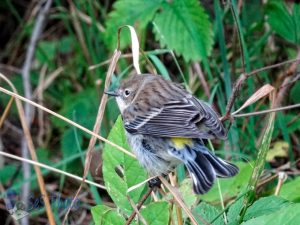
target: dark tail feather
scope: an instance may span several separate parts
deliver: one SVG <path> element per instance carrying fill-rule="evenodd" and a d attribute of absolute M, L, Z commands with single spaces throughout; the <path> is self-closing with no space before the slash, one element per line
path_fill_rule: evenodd
<path fill-rule="evenodd" d="M 219 158 L 208 151 L 203 152 L 201 151 L 195 151 L 192 153 L 196 153 L 196 157 L 185 157 L 185 164 L 189 172 L 193 182 L 193 189 L 196 194 L 203 194 L 210 190 L 217 176 L 218 177 L 231 177 L 237 174 L 239 170 L 238 167 Z"/>
<path fill-rule="evenodd" d="M 212 186 L 216 177 L 216 175 L 214 171 L 212 166 L 205 156 L 200 152 L 196 152 L 196 158 L 191 160 L 187 160 L 186 164 L 185 164 L 189 172 L 193 182 L 193 189 L 196 194 L 203 194 L 207 192 Z"/>
<path fill-rule="evenodd" d="M 215 173 L 216 173 L 217 177 L 223 178 L 235 176 L 239 171 L 239 168 L 233 164 L 219 158 L 212 153 L 208 151 L 206 154 L 204 154 L 214 169 Z"/>

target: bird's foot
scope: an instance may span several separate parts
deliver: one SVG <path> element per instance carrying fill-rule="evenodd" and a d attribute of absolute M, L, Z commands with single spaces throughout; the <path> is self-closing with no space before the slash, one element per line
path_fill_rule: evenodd
<path fill-rule="evenodd" d="M 157 177 L 154 178 L 148 181 L 148 184 L 150 188 L 160 187 L 161 185 L 161 180 Z"/>

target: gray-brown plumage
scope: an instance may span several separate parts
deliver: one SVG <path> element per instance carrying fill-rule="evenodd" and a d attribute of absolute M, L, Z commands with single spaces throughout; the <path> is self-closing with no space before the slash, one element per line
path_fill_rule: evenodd
<path fill-rule="evenodd" d="M 197 138 L 201 138 L 210 139 L 215 138 L 226 139 L 226 132 L 222 124 L 219 120 L 217 115 L 208 104 L 195 98 L 180 86 L 174 83 L 164 80 L 161 76 L 157 76 L 148 74 L 146 75 L 136 75 L 125 81 L 120 85 L 120 89 L 125 89 L 122 87 L 138 86 L 138 93 L 133 93 L 134 98 L 130 99 L 131 105 L 124 110 L 122 114 L 126 130 L 133 134 L 136 133 L 161 137 L 174 137 Z"/>
<path fill-rule="evenodd" d="M 193 188 L 196 194 L 202 194 L 208 191 L 212 186 L 216 177 L 230 177 L 235 175 L 239 171 L 236 166 L 217 157 L 208 150 L 204 145 L 202 139 L 211 139 L 215 138 L 226 139 L 226 132 L 215 111 L 207 103 L 196 98 L 189 93 L 179 85 L 165 79 L 157 75 L 145 74 L 143 75 L 135 75 L 126 80 L 122 81 L 119 88 L 113 92 L 106 92 L 109 94 L 115 96 L 122 116 L 129 144 L 140 162 L 151 175 L 159 175 L 166 174 L 173 170 L 179 163 L 183 162 L 187 168 L 193 181 Z"/>

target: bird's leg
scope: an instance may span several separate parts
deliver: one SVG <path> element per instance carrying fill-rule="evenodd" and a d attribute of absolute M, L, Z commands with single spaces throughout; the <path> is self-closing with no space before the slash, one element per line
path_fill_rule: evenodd
<path fill-rule="evenodd" d="M 149 188 L 153 188 L 158 187 L 158 189 L 161 185 L 161 182 L 159 178 L 157 177 L 154 178 L 148 181 Z"/>

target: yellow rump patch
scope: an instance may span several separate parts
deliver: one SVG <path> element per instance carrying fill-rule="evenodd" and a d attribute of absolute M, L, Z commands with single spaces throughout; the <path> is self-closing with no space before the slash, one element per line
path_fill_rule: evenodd
<path fill-rule="evenodd" d="M 189 138 L 179 138 L 175 137 L 177 138 L 171 138 L 172 142 L 173 142 L 174 146 L 177 150 L 183 149 L 185 146 L 186 145 L 190 146 L 191 145 L 193 144 L 193 139 Z"/>

